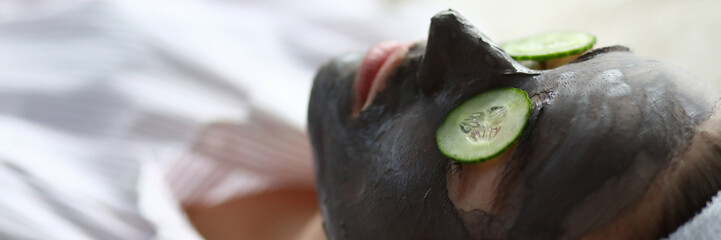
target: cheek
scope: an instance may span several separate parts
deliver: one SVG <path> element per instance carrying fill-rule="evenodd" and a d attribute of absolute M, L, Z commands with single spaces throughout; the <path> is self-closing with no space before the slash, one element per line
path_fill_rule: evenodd
<path fill-rule="evenodd" d="M 495 214 L 494 207 L 499 205 L 497 197 L 498 188 L 502 179 L 506 163 L 510 159 L 515 149 L 514 145 L 504 153 L 495 158 L 481 163 L 471 164 L 454 165 L 451 171 L 447 172 L 447 186 L 449 198 L 454 204 L 456 209 L 468 212 L 472 210 L 480 210 L 486 213 Z"/>

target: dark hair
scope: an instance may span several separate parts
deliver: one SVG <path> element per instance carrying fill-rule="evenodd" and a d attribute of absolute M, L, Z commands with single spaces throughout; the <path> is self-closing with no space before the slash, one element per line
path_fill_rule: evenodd
<path fill-rule="evenodd" d="M 659 231 L 666 235 L 670 234 L 701 211 L 711 199 L 721 188 L 721 129 L 719 124 L 721 120 L 721 113 L 717 113 L 716 119 L 709 119 L 706 123 L 709 129 L 699 128 L 686 151 L 674 159 L 667 171 L 670 177 L 669 186 L 664 188 L 663 216 Z"/>

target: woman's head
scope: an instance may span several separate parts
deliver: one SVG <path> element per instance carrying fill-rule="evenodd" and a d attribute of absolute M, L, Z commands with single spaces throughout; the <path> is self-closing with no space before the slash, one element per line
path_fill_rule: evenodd
<path fill-rule="evenodd" d="M 398 60 L 398 64 L 387 63 L 381 67 L 369 67 L 368 59 L 361 65 L 362 55 L 348 55 L 337 58 L 320 70 L 314 83 L 309 110 L 309 129 L 314 150 L 318 192 L 326 230 L 330 238 L 389 239 L 572 238 L 583 236 L 598 236 L 623 229 L 618 224 L 635 224 L 626 220 L 646 216 L 655 228 L 642 233 L 655 237 L 666 234 L 698 210 L 719 188 L 721 181 L 712 174 L 706 177 L 708 183 L 687 201 L 681 213 L 662 212 L 672 194 L 667 181 L 679 182 L 670 173 L 709 163 L 680 164 L 694 141 L 699 125 L 708 120 L 718 96 L 713 90 L 685 84 L 696 80 L 680 69 L 655 61 L 637 57 L 622 47 L 605 48 L 586 54 L 573 63 L 548 71 L 531 71 L 517 64 L 487 38 L 453 11 L 444 11 L 433 17 L 427 42 L 412 45 L 390 44 L 376 48 L 391 54 L 404 53 L 402 58 L 388 57 L 386 61 Z M 450 110 L 471 96 L 499 87 L 515 87 L 526 91 L 534 104 L 528 126 L 514 147 L 495 159 L 475 165 L 461 165 L 443 156 L 436 146 L 435 132 Z M 676 214 L 679 220 L 660 220 L 667 214 Z M 708 154 L 704 158 L 721 158 L 721 149 L 716 149 L 718 155 Z M 655 200 L 644 208 L 642 201 Z M 686 177 L 691 182 L 705 181 Z"/>

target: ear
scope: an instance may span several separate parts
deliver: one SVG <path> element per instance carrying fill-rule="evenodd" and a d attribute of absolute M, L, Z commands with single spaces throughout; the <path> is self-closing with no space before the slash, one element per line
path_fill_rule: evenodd
<path fill-rule="evenodd" d="M 459 76 L 472 78 L 490 74 L 510 74 L 529 71 L 510 58 L 506 53 L 459 14 L 451 9 L 437 14 L 432 18 L 429 33 L 426 50 L 418 77 L 418 84 L 425 93 L 430 94 L 442 88 L 445 83 L 453 82 Z"/>

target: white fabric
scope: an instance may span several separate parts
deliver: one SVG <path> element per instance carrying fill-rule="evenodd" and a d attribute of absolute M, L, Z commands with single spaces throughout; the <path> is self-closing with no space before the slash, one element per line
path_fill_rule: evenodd
<path fill-rule="evenodd" d="M 361 51 L 384 39 L 412 40 L 424 38 L 429 18 L 438 7 L 410 19 L 378 1 L 207 1 L 179 0 L 165 1 L 115 0 L 36 1 L 11 0 L 0 2 L 0 192 L 0 239 L 199 239 L 180 210 L 181 204 L 216 204 L 235 197 L 280 186 L 313 186 L 309 146 L 304 134 L 307 101 L 314 72 L 329 58 L 346 52 Z"/>

